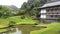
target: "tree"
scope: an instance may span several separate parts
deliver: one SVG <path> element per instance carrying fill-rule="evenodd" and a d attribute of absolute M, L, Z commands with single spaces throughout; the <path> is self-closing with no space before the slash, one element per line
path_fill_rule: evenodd
<path fill-rule="evenodd" d="M 40 0 L 34 0 L 33 4 L 35 8 L 36 7 L 40 7 L 41 3 L 40 5 Z"/>
<path fill-rule="evenodd" d="M 6 17 L 14 15 L 13 14 L 12 15 L 13 9 L 8 6 L 2 5 L 0 5 L 0 17 Z"/>
<path fill-rule="evenodd" d="M 21 7 L 21 9 L 26 9 L 27 8 L 27 4 L 28 3 L 24 2 Z"/>
<path fill-rule="evenodd" d="M 31 15 L 35 15 L 36 17 L 37 9 L 38 8 L 32 8 L 32 10 L 30 12 Z"/>
<path fill-rule="evenodd" d="M 40 7 L 47 2 L 45 1 L 47 0 L 30 0 L 30 2 L 24 2 L 22 6 L 19 11 L 19 14 L 23 14 L 23 13 L 31 15 L 34 15 L 32 14 L 36 15 L 37 13 L 38 12 L 36 7 Z M 32 1 L 33 1 L 33 2 L 32 3 Z"/>
<path fill-rule="evenodd" d="M 22 9 L 21 11 L 20 9 L 18 14 L 20 15 L 24 15 L 25 14 L 25 10 Z"/>
<path fill-rule="evenodd" d="M 20 15 L 24 15 L 26 11 L 27 7 L 27 3 L 25 2 L 24 2 L 21 7 L 18 11 L 19 16 Z"/>

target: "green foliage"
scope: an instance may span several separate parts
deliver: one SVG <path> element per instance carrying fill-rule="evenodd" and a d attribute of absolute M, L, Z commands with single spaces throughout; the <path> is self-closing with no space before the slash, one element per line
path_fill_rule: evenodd
<path fill-rule="evenodd" d="M 35 15 L 36 15 L 37 11 L 36 7 L 35 9 L 34 7 L 30 12 L 30 14 Z"/>
<path fill-rule="evenodd" d="M 25 1 L 19 10 L 18 13 L 20 15 L 24 15 L 26 13 L 27 7 L 27 3 Z"/>
<path fill-rule="evenodd" d="M 2 17 L 6 18 L 13 15 L 13 13 L 12 15 L 13 9 L 8 6 L 2 5 L 0 5 L 0 17 Z"/>
<path fill-rule="evenodd" d="M 27 7 L 27 3 L 25 1 L 21 7 L 21 9 L 26 9 Z"/>
<path fill-rule="evenodd" d="M 30 2 L 32 2 L 32 4 L 29 4 L 28 2 L 24 2 L 21 8 L 20 8 L 19 13 L 21 16 L 23 14 L 35 15 L 35 17 L 38 12 L 36 7 L 39 7 L 42 6 L 43 4 L 45 4 L 46 1 L 45 0 L 44 1 L 41 1 L 41 0 L 33 0 L 33 3 L 32 0 Z M 44 2 L 45 1 L 45 2 Z"/>
<path fill-rule="evenodd" d="M 40 0 L 34 0 L 33 4 L 34 2 L 33 6 L 34 4 L 34 7 L 40 7 L 41 3 Z"/>
<path fill-rule="evenodd" d="M 15 25 L 17 24 L 13 21 L 9 21 L 9 23 L 10 27 L 11 25 Z"/>
<path fill-rule="evenodd" d="M 32 17 L 28 16 L 25 16 L 24 19 L 21 19 L 21 16 L 16 16 L 14 17 L 9 17 L 8 19 L 9 21 L 13 21 L 17 23 L 15 24 L 32 24 L 36 23 L 36 20 L 32 20 Z"/>
<path fill-rule="evenodd" d="M 32 0 L 30 1 L 31 3 L 28 2 L 29 7 L 30 6 L 33 5 L 35 7 L 40 7 L 48 1 L 45 0 Z M 32 1 L 33 1 L 33 2 L 32 3 Z"/>
<path fill-rule="evenodd" d="M 21 16 L 21 19 L 24 19 L 25 17 L 26 16 Z"/>
<path fill-rule="evenodd" d="M 25 10 L 22 9 L 21 11 L 20 9 L 18 14 L 20 15 L 24 15 L 25 14 Z"/>

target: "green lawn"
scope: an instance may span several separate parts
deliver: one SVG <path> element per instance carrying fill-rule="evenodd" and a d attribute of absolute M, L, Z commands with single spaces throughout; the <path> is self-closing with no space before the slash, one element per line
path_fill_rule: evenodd
<path fill-rule="evenodd" d="M 28 17 L 30 16 L 23 18 L 25 19 L 21 19 L 21 16 L 12 16 L 14 17 L 5 18 L 7 19 L 1 18 L 0 19 L 0 28 L 2 28 L 8 26 L 9 22 L 9 21 L 13 21 L 17 23 L 15 24 L 32 24 L 36 23 L 36 20 L 32 20 L 32 17 Z"/>
<path fill-rule="evenodd" d="M 0 28 L 8 27 L 10 21 L 13 21 L 17 23 L 15 24 L 32 24 L 36 23 L 36 20 L 32 20 L 32 19 L 33 18 L 28 16 L 23 19 L 21 19 L 21 16 L 12 16 L 14 17 L 10 17 L 5 19 L 4 18 L 0 18 Z M 0 32 L 2 32 L 6 31 L 6 29 L 1 29 Z"/>
<path fill-rule="evenodd" d="M 21 16 L 14 16 L 16 17 L 11 17 L 7 20 L 11 21 L 11 20 L 17 23 L 18 24 L 32 24 L 36 23 L 36 20 L 32 20 L 32 17 L 28 17 L 30 16 L 23 18 L 25 19 L 21 19 Z"/>
<path fill-rule="evenodd" d="M 45 25 L 43 26 L 47 26 L 47 28 L 40 30 L 36 30 L 31 32 L 30 34 L 60 34 L 59 32 L 60 30 L 60 23 L 51 23 L 53 24 Z"/>
<path fill-rule="evenodd" d="M 7 27 L 9 23 L 10 22 L 6 19 L 2 18 L 0 18 L 0 28 Z"/>

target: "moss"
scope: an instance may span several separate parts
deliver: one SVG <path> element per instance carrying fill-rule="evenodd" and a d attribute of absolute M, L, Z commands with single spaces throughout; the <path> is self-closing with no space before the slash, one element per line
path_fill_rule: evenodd
<path fill-rule="evenodd" d="M 40 30 L 36 30 L 31 32 L 30 34 L 60 34 L 60 33 L 57 32 L 60 30 L 60 23 L 53 23 L 48 25 L 47 24 L 47 28 Z"/>

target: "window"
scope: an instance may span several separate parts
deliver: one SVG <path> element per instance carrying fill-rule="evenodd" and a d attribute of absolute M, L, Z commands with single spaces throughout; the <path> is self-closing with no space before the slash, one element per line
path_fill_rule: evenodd
<path fill-rule="evenodd" d="M 41 12 L 42 13 L 46 13 L 46 9 L 42 9 Z"/>
<path fill-rule="evenodd" d="M 57 12 L 57 14 L 58 14 L 58 13 Z"/>
<path fill-rule="evenodd" d="M 53 9 L 50 10 L 53 11 Z"/>
<path fill-rule="evenodd" d="M 54 16 L 57 17 L 57 15 Z"/>
<path fill-rule="evenodd" d="M 49 10 L 48 8 L 47 13 Z"/>
<path fill-rule="evenodd" d="M 53 15 L 50 16 L 53 17 Z"/>
<path fill-rule="evenodd" d="M 41 18 L 46 18 L 46 15 L 41 15 Z"/>

